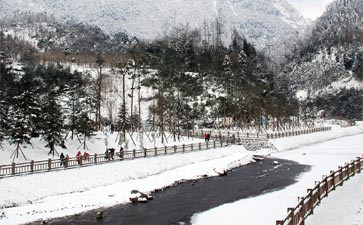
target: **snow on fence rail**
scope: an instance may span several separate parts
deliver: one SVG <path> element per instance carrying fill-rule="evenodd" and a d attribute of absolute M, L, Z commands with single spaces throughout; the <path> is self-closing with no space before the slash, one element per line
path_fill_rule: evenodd
<path fill-rule="evenodd" d="M 221 142 L 212 141 L 210 142 L 189 144 L 185 144 L 177 146 L 154 147 L 149 149 L 126 151 L 118 152 L 114 155 L 108 154 L 98 154 L 90 155 L 86 158 L 81 157 L 77 159 L 76 157 L 72 158 L 66 159 L 62 161 L 60 159 L 54 160 L 50 159 L 41 161 L 34 161 L 23 163 L 13 163 L 10 165 L 0 165 L 0 178 L 3 177 L 40 172 L 50 171 L 55 170 L 78 167 L 83 166 L 87 166 L 117 161 L 121 161 L 127 159 L 132 159 L 149 157 L 163 155 L 196 151 L 206 150 L 212 148 L 227 146 L 229 145 L 228 140 L 227 142 L 219 141 Z"/>
<path fill-rule="evenodd" d="M 331 127 L 316 127 L 318 128 L 313 128 L 297 130 L 283 131 L 279 132 L 263 133 L 251 133 L 247 132 L 229 131 L 207 130 L 202 130 L 194 132 L 192 131 L 186 131 L 182 132 L 183 136 L 191 137 L 204 138 L 204 133 L 209 133 L 214 140 L 218 140 L 220 139 L 224 140 L 231 137 L 233 134 L 236 139 L 252 138 L 250 139 L 271 139 L 287 137 L 291 136 L 295 136 L 312 133 L 328 131 L 332 129 Z"/>
<path fill-rule="evenodd" d="M 344 167 L 339 167 L 337 171 L 331 171 L 329 176 L 323 176 L 323 180 L 319 182 L 316 182 L 314 189 L 307 189 L 308 194 L 304 197 L 298 198 L 298 203 L 296 208 L 287 208 L 288 214 L 284 220 L 277 220 L 276 225 L 305 225 L 305 219 L 314 212 L 314 208 L 321 202 L 322 198 L 327 197 L 330 192 L 336 189 L 337 185 L 343 185 L 343 182 L 356 174 L 361 172 L 363 164 L 363 158 L 359 157 L 350 163 L 346 163 Z"/>

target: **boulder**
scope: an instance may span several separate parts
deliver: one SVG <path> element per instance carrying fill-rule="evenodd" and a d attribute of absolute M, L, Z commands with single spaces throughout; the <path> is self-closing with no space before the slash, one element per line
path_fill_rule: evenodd
<path fill-rule="evenodd" d="M 133 190 L 132 189 L 131 194 L 129 198 L 132 203 L 144 203 L 148 202 L 148 201 L 153 199 L 153 197 L 151 195 L 141 192 L 137 190 Z"/>

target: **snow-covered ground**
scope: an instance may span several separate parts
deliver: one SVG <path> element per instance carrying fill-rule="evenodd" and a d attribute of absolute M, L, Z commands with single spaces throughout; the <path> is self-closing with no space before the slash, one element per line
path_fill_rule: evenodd
<path fill-rule="evenodd" d="M 98 154 L 103 154 L 107 148 L 112 148 L 119 149 L 119 137 L 117 132 L 109 133 L 111 132 L 97 132 L 90 140 L 86 139 L 86 150 L 85 148 L 75 135 L 73 140 L 70 140 L 70 134 L 65 142 L 66 149 L 64 149 L 59 146 L 56 147 L 56 151 L 65 155 L 67 154 L 71 157 L 75 157 L 78 151 L 82 152 L 86 151 L 91 154 L 97 153 Z M 25 160 L 20 151 L 18 158 L 14 158 L 13 153 L 16 149 L 16 145 L 12 145 L 7 141 L 3 142 L 0 149 L 0 165 L 10 165 L 14 159 L 14 162 L 19 163 L 23 162 L 47 160 L 48 158 L 59 159 L 59 155 L 46 155 L 49 151 L 49 147 L 46 147 L 46 143 L 39 138 L 33 138 L 31 141 L 31 145 L 27 144 L 21 145 L 24 154 L 26 158 Z M 128 150 L 140 149 L 140 138 L 142 141 L 142 146 L 146 148 L 160 147 L 195 143 L 199 143 L 205 141 L 200 139 L 179 136 L 174 141 L 174 137 L 167 132 L 164 136 L 164 143 L 161 143 L 161 136 L 155 133 L 148 132 L 147 134 L 143 132 L 142 139 L 136 132 L 132 133 L 131 132 L 127 134 L 128 145 Z"/>
<path fill-rule="evenodd" d="M 177 181 L 184 179 L 197 179 L 204 175 L 216 176 L 218 171 L 234 168 L 254 161 L 250 155 L 256 152 L 249 152 L 240 146 L 231 146 L 227 148 L 159 157 L 118 162 L 90 167 L 65 170 L 41 174 L 36 174 L 0 179 L 0 224 L 8 225 L 25 223 L 41 219 L 54 218 L 78 213 L 102 207 L 106 207 L 129 202 L 130 193 L 134 188 L 144 192 L 149 192 L 172 184 Z M 315 181 L 319 180 L 330 171 L 362 154 L 361 141 L 363 137 L 363 124 L 361 123 L 354 127 L 335 129 L 331 131 L 300 136 L 273 140 L 274 144 L 278 147 L 278 152 L 273 152 L 267 149 L 262 150 L 257 154 L 270 154 L 274 157 L 292 160 L 312 166 L 311 171 L 302 174 L 298 179 L 297 183 L 284 189 L 262 195 L 257 197 L 240 200 L 193 216 L 192 220 L 193 224 L 250 224 L 274 224 L 277 219 L 285 218 L 287 207 L 295 206 L 297 202 L 297 197 L 305 195 L 307 188 L 311 188 Z M 356 192 L 355 200 L 363 199 L 363 193 Z M 351 178 L 348 183 L 360 178 Z M 324 200 L 320 208 L 324 211 Z M 350 211 L 356 208 L 345 208 Z"/>
<path fill-rule="evenodd" d="M 20 177 L 5 178 L 0 180 L 0 209 L 0 214 L 5 213 L 0 220 L 0 224 L 9 225 L 29 222 L 34 220 L 58 217 L 82 212 L 93 209 L 129 202 L 130 192 L 135 189 L 144 192 L 150 192 L 159 188 L 171 185 L 178 180 L 187 179 L 198 179 L 203 175 L 214 176 L 218 175 L 216 171 L 220 172 L 226 169 L 240 166 L 252 161 L 250 154 L 239 146 L 235 146 L 227 148 L 205 151 L 189 154 L 177 154 L 169 156 L 119 162 L 84 168 L 60 171 L 42 174 L 37 174 Z"/>
<path fill-rule="evenodd" d="M 287 215 L 287 208 L 296 206 L 298 202 L 298 197 L 306 196 L 307 188 L 314 188 L 314 182 L 322 180 L 322 175 L 328 175 L 331 170 L 336 170 L 345 163 L 348 162 L 363 154 L 362 141 L 363 136 L 362 131 L 363 126 L 359 123 L 359 127 L 355 127 L 342 129 L 336 129 L 327 133 L 318 133 L 307 135 L 274 140 L 275 144 L 281 151 L 270 154 L 274 157 L 296 161 L 306 165 L 311 165 L 311 171 L 304 173 L 298 178 L 298 182 L 284 189 L 258 196 L 253 198 L 243 199 L 230 204 L 227 204 L 193 216 L 192 221 L 193 225 L 215 225 L 220 224 L 219 218 L 223 218 L 223 224 L 233 225 L 241 224 L 241 220 L 245 224 L 253 225 L 270 224 L 275 224 L 276 220 L 284 219 Z M 328 218 L 324 218 L 324 213 L 319 214 L 323 217 L 319 218 L 318 211 L 324 212 L 329 209 L 325 209 L 326 203 L 319 206 L 314 217 L 316 217 L 314 224 L 335 224 L 346 225 L 360 224 L 353 221 L 363 221 L 363 214 L 358 212 L 362 206 L 363 191 L 352 192 L 346 191 L 345 194 L 352 199 L 352 194 L 357 202 L 349 207 L 342 208 L 337 201 L 332 205 L 328 205 L 337 211 L 340 210 L 339 214 L 335 214 L 332 222 L 332 217 Z M 352 217 L 342 223 L 334 223 L 337 221 L 343 221 L 342 218 L 336 219 L 341 214 L 352 215 Z M 351 178 L 352 182 L 358 179 L 362 179 L 361 174 L 359 177 Z M 329 221 L 328 223 L 319 223 L 325 219 Z M 338 138 L 346 135 L 354 135 L 342 138 Z M 304 142 L 309 145 L 302 148 Z M 356 189 L 363 189 L 357 185 Z M 329 136 L 336 139 L 330 140 Z"/>
<path fill-rule="evenodd" d="M 338 187 L 335 191 L 330 193 L 328 198 L 324 199 L 319 206 L 315 209 L 314 214 L 307 219 L 306 222 L 307 225 L 320 225 L 324 224 L 335 225 L 358 225 L 363 224 L 363 190 L 362 186 L 363 182 L 363 173 L 361 173 L 345 182 L 343 187 Z"/>

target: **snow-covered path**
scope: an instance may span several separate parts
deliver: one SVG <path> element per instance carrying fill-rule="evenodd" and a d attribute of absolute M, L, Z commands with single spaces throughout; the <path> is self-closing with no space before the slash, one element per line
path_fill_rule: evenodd
<path fill-rule="evenodd" d="M 241 224 L 241 220 L 245 224 L 252 225 L 275 224 L 276 220 L 285 218 L 287 214 L 287 208 L 296 206 L 298 197 L 306 196 L 307 189 L 314 187 L 314 181 L 320 181 L 323 175 L 329 174 L 330 170 L 336 170 L 341 165 L 354 159 L 358 156 L 362 156 L 363 150 L 362 144 L 363 134 L 350 136 L 291 150 L 272 154 L 275 157 L 292 160 L 308 165 L 312 166 L 311 171 L 305 173 L 299 178 L 297 183 L 282 190 L 270 193 L 260 196 L 248 199 L 244 199 L 233 203 L 224 205 L 213 209 L 206 212 L 195 215 L 192 219 L 193 225 L 216 225 L 220 224 L 219 218 L 223 218 L 223 224 L 233 225 Z M 353 208 L 347 208 L 348 211 L 357 209 Z M 318 224 L 331 224 L 329 223 L 315 223 Z M 351 192 L 351 195 L 356 194 Z M 351 225 L 354 223 L 348 223 Z"/>

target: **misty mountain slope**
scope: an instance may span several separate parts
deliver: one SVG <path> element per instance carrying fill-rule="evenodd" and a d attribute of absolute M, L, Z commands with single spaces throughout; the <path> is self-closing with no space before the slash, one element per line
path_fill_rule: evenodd
<path fill-rule="evenodd" d="M 363 0 L 337 0 L 329 5 L 325 13 L 318 19 L 310 32 L 310 34 L 294 52 L 291 58 L 291 62 L 287 65 L 279 76 L 280 87 L 292 95 L 295 95 L 303 100 L 309 99 L 315 102 L 317 106 L 329 109 L 336 114 L 354 118 L 361 117 L 362 108 L 361 99 L 363 99 Z M 341 107 L 343 103 L 348 104 L 349 108 Z"/>
<path fill-rule="evenodd" d="M 188 25 L 191 29 L 199 28 L 203 37 L 210 42 L 216 41 L 216 33 L 217 21 L 219 21 L 222 41 L 227 45 L 231 42 L 231 34 L 234 29 L 244 36 L 261 51 L 266 51 L 272 55 L 280 57 L 285 51 L 295 45 L 297 39 L 306 26 L 306 20 L 290 5 L 284 0 L 212 0 L 106 0 L 102 1 L 88 0 L 1 0 L 0 5 L 0 15 L 10 17 L 16 12 L 28 10 L 35 13 L 46 12 L 62 20 L 73 20 L 98 26 L 110 34 L 121 32 L 144 39 L 155 39 L 171 32 L 175 27 Z"/>

